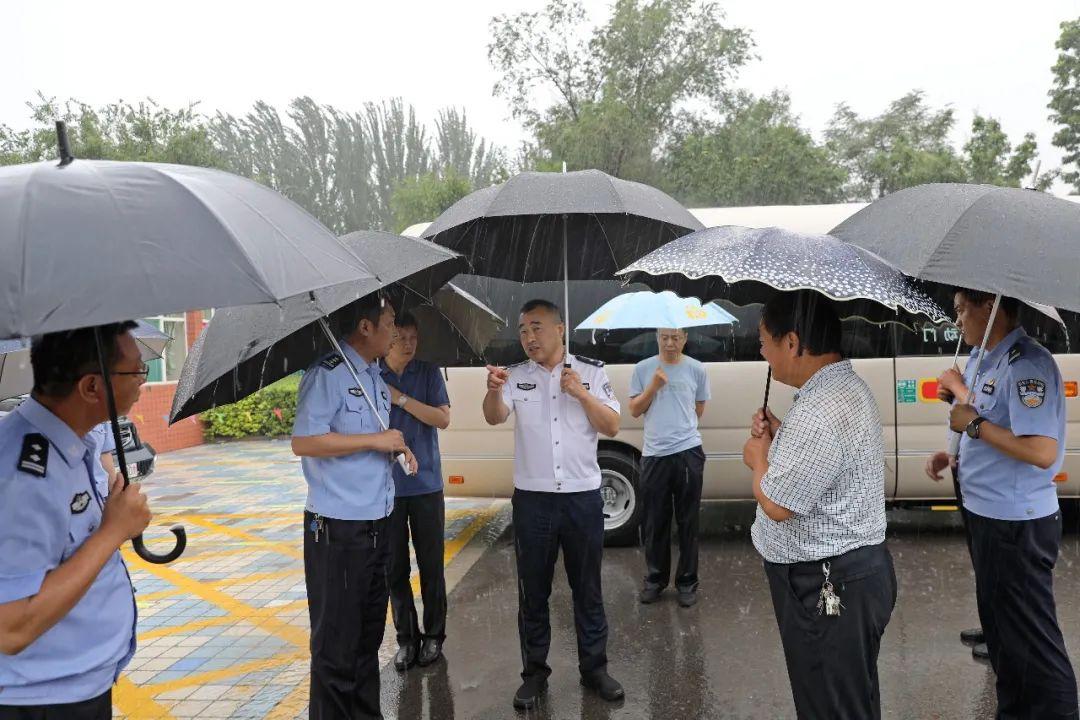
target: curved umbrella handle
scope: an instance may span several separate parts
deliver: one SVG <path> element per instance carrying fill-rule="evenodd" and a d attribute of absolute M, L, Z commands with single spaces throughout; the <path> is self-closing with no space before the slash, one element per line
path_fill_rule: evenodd
<path fill-rule="evenodd" d="M 139 557 L 152 564 L 167 564 L 179 558 L 186 548 L 187 541 L 186 532 L 183 526 L 177 524 L 172 526 L 170 530 L 177 540 L 173 549 L 165 554 L 156 554 L 147 548 L 142 535 L 133 538 L 132 543 L 135 550 Z"/>

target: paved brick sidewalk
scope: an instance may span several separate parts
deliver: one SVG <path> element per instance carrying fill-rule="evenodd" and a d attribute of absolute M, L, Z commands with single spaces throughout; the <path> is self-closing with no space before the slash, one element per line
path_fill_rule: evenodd
<path fill-rule="evenodd" d="M 128 719 L 249 718 L 288 719 L 307 718 L 309 628 L 304 586 L 300 516 L 306 492 L 299 465 L 284 441 L 258 441 L 205 446 L 159 456 L 155 473 L 145 484 L 156 517 L 146 538 L 172 542 L 164 526 L 180 521 L 188 530 L 189 548 L 179 560 L 169 565 L 149 565 L 125 549 L 139 605 L 138 652 L 114 690 L 115 717 Z M 447 499 L 446 561 L 449 566 L 478 532 L 491 539 L 507 521 L 507 502 L 487 499 Z M 395 650 L 391 623 L 381 653 L 384 664 Z"/>

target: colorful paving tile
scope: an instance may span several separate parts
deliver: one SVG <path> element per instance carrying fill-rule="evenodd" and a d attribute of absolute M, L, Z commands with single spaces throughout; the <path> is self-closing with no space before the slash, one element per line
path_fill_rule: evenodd
<path fill-rule="evenodd" d="M 307 717 L 309 627 L 303 573 L 300 519 L 306 493 L 300 467 L 285 441 L 262 441 L 209 445 L 159 456 L 156 471 L 144 485 L 160 526 L 147 533 L 148 545 L 160 537 L 163 546 L 172 541 L 165 528 L 177 522 L 185 526 L 189 540 L 187 551 L 177 562 L 163 566 L 151 565 L 125 550 L 139 607 L 139 650 L 114 690 L 115 717 L 129 720 L 231 718 L 301 719 Z M 446 510 L 447 564 L 480 531 L 506 523 L 507 504 L 499 500 L 450 498 Z M 392 631 L 387 633 L 380 656 L 386 664 L 395 649 Z"/>

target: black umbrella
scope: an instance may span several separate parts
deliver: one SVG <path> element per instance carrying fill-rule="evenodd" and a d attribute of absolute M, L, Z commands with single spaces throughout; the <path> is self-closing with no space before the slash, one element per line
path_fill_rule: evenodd
<path fill-rule="evenodd" d="M 459 252 L 468 259 L 473 274 L 517 281 L 521 283 L 563 280 L 563 309 L 566 316 L 566 363 L 569 359 L 570 330 L 568 280 L 610 279 L 616 270 L 668 241 L 702 227 L 701 223 L 676 201 L 659 190 L 643 184 L 619 180 L 595 169 L 566 173 L 524 172 L 501 184 L 476 191 L 451 206 L 424 231 L 423 236 Z"/>
<path fill-rule="evenodd" d="M 872 252 L 911 277 L 951 286 L 960 286 L 1080 312 L 1080 205 L 1034 190 L 978 185 L 944 183 L 923 185 L 891 193 L 865 207 L 832 230 L 829 234 Z M 951 296 L 941 298 L 951 304 Z"/>
<path fill-rule="evenodd" d="M 703 302 L 723 298 L 739 305 L 764 302 L 777 291 L 813 290 L 834 302 L 841 318 L 858 317 L 875 323 L 898 322 L 906 325 L 922 314 L 937 323 L 948 320 L 946 312 L 898 271 L 872 253 L 829 236 L 797 233 L 778 228 L 747 228 L 736 226 L 723 226 L 706 229 L 680 238 L 651 253 L 617 273 L 631 280 L 645 283 L 655 290 L 671 290 L 680 295 L 697 297 Z M 771 375 L 771 370 L 766 381 L 765 402 L 767 407 Z"/>
<path fill-rule="evenodd" d="M 337 337 L 355 327 L 354 301 L 391 284 L 388 290 L 400 306 L 413 311 L 419 322 L 429 323 L 421 330 L 423 339 L 430 335 L 432 342 L 422 342 L 426 358 L 449 364 L 474 364 L 484 348 L 471 345 L 485 343 L 503 326 L 497 316 L 469 295 L 454 291 L 438 292 L 467 266 L 463 256 L 424 240 L 368 230 L 346 235 L 341 239 L 379 273 L 379 279 L 341 285 L 287 299 L 278 307 L 257 305 L 224 309 L 216 313 L 191 349 L 181 373 L 170 418 L 173 423 L 201 411 L 235 402 L 279 379 L 303 369 L 332 349 L 336 350 Z"/>
<path fill-rule="evenodd" d="M 18 338 L 204 307 L 278 301 L 290 295 L 344 282 L 374 278 L 374 274 L 327 229 L 291 201 L 252 181 L 216 170 L 167 164 L 72 160 L 63 123 L 57 122 L 60 161 L 0 167 L 0 298 L 0 339 Z M 99 333 L 98 348 L 119 466 L 129 483 L 111 381 Z M 178 545 L 167 556 L 150 553 L 139 536 L 133 544 L 144 560 L 161 563 L 180 556 L 187 542 L 183 527 L 172 527 Z"/>
<path fill-rule="evenodd" d="M 1034 190 L 970 184 L 941 183 L 917 186 L 889 194 L 856 213 L 831 231 L 836 237 L 876 253 L 908 275 L 931 283 L 944 302 L 951 302 L 951 288 L 958 286 L 996 294 L 995 300 L 974 370 L 977 375 L 986 353 L 986 345 L 1003 296 L 1080 312 L 1080 205 Z M 955 455 L 959 447 L 960 434 L 952 434 L 949 451 Z"/>

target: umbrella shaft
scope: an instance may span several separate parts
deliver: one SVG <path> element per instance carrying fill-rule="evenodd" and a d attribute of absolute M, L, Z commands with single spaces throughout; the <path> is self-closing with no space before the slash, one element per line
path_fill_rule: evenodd
<path fill-rule="evenodd" d="M 563 310 L 565 318 L 564 331 L 565 344 L 564 367 L 570 367 L 570 341 L 571 325 L 570 318 L 568 276 L 569 278 L 568 257 L 568 232 L 567 228 L 568 222 L 567 216 L 563 214 L 563 257 L 564 287 L 564 306 Z"/>
<path fill-rule="evenodd" d="M 970 404 L 975 396 L 974 386 L 986 353 L 986 347 L 1001 303 L 1002 295 L 997 294 L 989 317 L 975 365 L 971 376 L 972 387 L 968 389 L 968 394 L 964 400 L 965 404 Z M 958 454 L 961 437 L 961 433 L 953 433 L 949 441 L 948 454 L 954 456 Z M 960 402 L 960 398 L 956 398 L 956 402 Z"/>
<path fill-rule="evenodd" d="M 328 323 L 325 317 L 320 317 L 318 321 L 322 330 L 334 349 L 343 360 L 345 365 L 356 383 L 360 393 L 367 403 L 369 408 L 376 418 L 382 430 L 386 431 L 388 428 L 365 389 L 353 364 L 345 354 L 342 347 L 330 328 Z"/>

